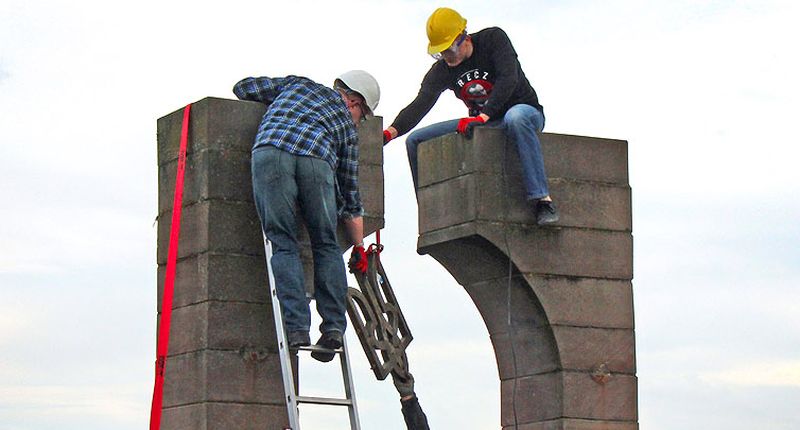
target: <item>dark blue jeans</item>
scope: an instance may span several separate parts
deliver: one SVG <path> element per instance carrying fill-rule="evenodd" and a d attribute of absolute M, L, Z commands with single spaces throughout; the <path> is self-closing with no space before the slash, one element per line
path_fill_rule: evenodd
<path fill-rule="evenodd" d="M 310 331 L 310 309 L 304 286 L 304 277 L 297 238 L 296 211 L 299 209 L 310 236 L 314 263 L 314 279 L 316 307 L 322 319 L 320 332 L 338 331 L 343 333 L 346 327 L 345 315 L 347 286 L 346 274 L 341 250 L 337 242 L 337 210 L 334 182 L 334 171 L 328 163 L 318 158 L 295 155 L 272 146 L 257 148 L 252 155 L 252 178 L 255 203 L 263 229 L 273 248 L 272 266 L 279 300 L 282 306 L 284 321 L 287 331 Z"/>
<path fill-rule="evenodd" d="M 519 104 L 513 106 L 507 111 L 502 119 L 490 120 L 486 126 L 502 128 L 509 139 L 515 143 L 520 160 L 527 199 L 532 200 L 539 199 L 549 194 L 540 142 L 537 133 L 543 131 L 545 120 L 543 113 L 530 105 Z M 450 133 L 457 132 L 458 119 L 433 124 L 413 132 L 406 138 L 407 153 L 414 183 L 415 193 L 418 187 L 417 148 L 422 142 Z"/>

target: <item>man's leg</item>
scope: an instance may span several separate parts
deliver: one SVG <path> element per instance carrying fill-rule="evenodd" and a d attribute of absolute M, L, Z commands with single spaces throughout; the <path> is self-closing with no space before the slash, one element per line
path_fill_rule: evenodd
<path fill-rule="evenodd" d="M 408 158 L 411 170 L 415 193 L 417 192 L 418 184 L 418 174 L 417 151 L 419 144 L 425 141 L 451 133 L 457 132 L 457 127 L 459 120 L 455 119 L 434 124 L 424 127 L 413 132 L 406 138 L 406 143 Z"/>
<path fill-rule="evenodd" d="M 537 133 L 544 128 L 544 117 L 541 111 L 529 105 L 519 104 L 508 110 L 503 119 L 503 124 L 507 135 L 516 144 L 522 168 L 523 179 L 526 190 L 526 196 L 528 200 L 534 203 L 534 208 L 537 224 L 542 225 L 554 224 L 560 219 L 555 205 L 550 198 L 541 147 Z"/>
<path fill-rule="evenodd" d="M 278 297 L 283 309 L 284 323 L 288 332 L 308 332 L 310 327 L 310 318 L 309 301 L 305 293 L 303 273 L 296 236 L 295 205 L 298 190 L 295 181 L 295 156 L 277 148 L 269 146 L 252 153 L 252 179 L 255 204 L 264 231 L 272 244 L 273 256 L 271 260 Z"/>
<path fill-rule="evenodd" d="M 510 108 L 506 113 L 503 120 L 503 126 L 507 135 L 516 145 L 522 168 L 523 179 L 526 191 L 527 200 L 537 200 L 549 195 L 547 180 L 540 143 L 537 133 L 544 128 L 544 116 L 539 110 L 529 105 L 519 104 Z"/>
<path fill-rule="evenodd" d="M 297 167 L 300 207 L 303 217 L 306 222 L 311 242 L 314 262 L 314 276 L 316 307 L 322 319 L 320 330 L 323 333 L 334 331 L 343 333 L 346 327 L 346 319 L 345 315 L 347 287 L 346 273 L 341 250 L 337 241 L 337 208 L 334 184 L 334 172 L 328 163 L 323 160 L 312 157 L 299 157 Z"/>

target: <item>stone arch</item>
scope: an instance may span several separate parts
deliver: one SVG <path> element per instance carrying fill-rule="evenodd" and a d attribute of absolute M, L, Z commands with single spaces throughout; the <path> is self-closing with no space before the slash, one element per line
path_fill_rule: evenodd
<path fill-rule="evenodd" d="M 553 197 L 561 204 L 561 220 L 556 227 L 537 228 L 530 208 L 525 205 L 517 160 L 505 153 L 508 143 L 500 130 L 479 129 L 471 142 L 453 134 L 424 143 L 419 147 L 419 226 L 418 253 L 431 255 L 465 288 L 483 318 L 492 341 L 501 382 L 501 425 L 509 429 L 597 429 L 628 430 L 638 428 L 631 282 L 632 276 L 632 242 L 626 142 L 561 135 L 542 135 Z"/>

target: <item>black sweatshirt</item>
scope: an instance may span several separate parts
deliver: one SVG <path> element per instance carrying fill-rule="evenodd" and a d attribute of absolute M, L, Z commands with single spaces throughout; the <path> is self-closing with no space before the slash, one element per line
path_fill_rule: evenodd
<path fill-rule="evenodd" d="M 512 106 L 518 104 L 527 104 L 542 110 L 536 93 L 526 77 L 517 58 L 517 54 L 505 32 L 497 27 L 491 27 L 472 34 L 473 54 L 456 67 L 450 68 L 443 59 L 437 61 L 426 74 L 417 97 L 399 113 L 392 125 L 401 136 L 414 128 L 431 109 L 443 91 L 449 88 L 467 105 L 470 117 L 484 113 L 492 119 L 498 119 Z"/>

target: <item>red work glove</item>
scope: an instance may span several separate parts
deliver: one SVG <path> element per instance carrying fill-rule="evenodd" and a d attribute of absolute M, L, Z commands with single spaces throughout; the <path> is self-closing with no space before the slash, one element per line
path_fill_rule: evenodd
<path fill-rule="evenodd" d="M 356 273 L 357 271 L 363 274 L 367 273 L 368 265 L 366 251 L 362 245 L 358 245 L 353 247 L 348 265 L 352 273 Z"/>
<path fill-rule="evenodd" d="M 384 130 L 383 133 L 383 141 L 384 145 L 388 143 L 388 142 L 392 140 L 392 136 L 390 132 L 388 130 Z"/>
<path fill-rule="evenodd" d="M 485 124 L 485 120 L 479 116 L 473 117 L 468 117 L 460 119 L 457 128 L 458 133 L 463 134 L 465 137 L 470 138 L 472 137 L 473 129 L 475 126 L 479 126 Z"/>

